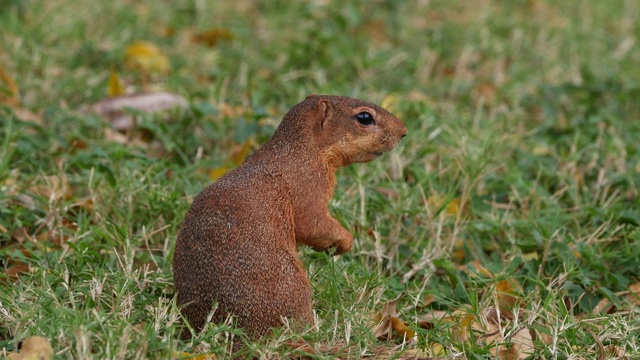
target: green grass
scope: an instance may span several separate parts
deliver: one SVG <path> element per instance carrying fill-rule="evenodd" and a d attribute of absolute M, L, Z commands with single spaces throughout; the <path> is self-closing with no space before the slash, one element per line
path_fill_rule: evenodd
<path fill-rule="evenodd" d="M 601 2 L 506 1 L 290 2 L 233 2 L 29 1 L 0 0 L 0 63 L 20 87 L 20 107 L 0 106 L 0 226 L 0 263 L 5 267 L 27 263 L 30 273 L 0 284 L 0 346 L 11 352 L 28 335 L 49 337 L 59 358 L 168 358 L 181 351 L 224 354 L 230 334 L 240 333 L 229 326 L 211 326 L 189 343 L 177 340 L 179 329 L 171 273 L 172 250 L 178 229 L 193 197 L 210 182 L 208 170 L 229 165 L 230 148 L 249 139 L 263 144 L 288 108 L 312 93 L 354 96 L 387 105 L 410 129 L 398 150 L 376 161 L 341 170 L 331 210 L 356 238 L 353 252 L 335 259 L 301 248 L 313 287 L 319 327 L 303 337 L 335 345 L 348 339 L 356 355 L 377 346 L 367 320 L 385 302 L 400 296 L 398 309 L 402 319 L 412 323 L 433 309 L 478 312 L 491 304 L 486 290 L 505 277 L 522 284 L 521 323 L 554 341 L 534 340 L 537 358 L 591 358 L 603 346 L 629 356 L 638 353 L 639 310 L 614 294 L 637 282 L 640 271 L 640 152 L 637 144 L 640 137 L 640 9 L 635 1 Z M 191 105 L 168 120 L 145 115 L 139 123 L 146 143 L 116 143 L 104 135 L 108 124 L 80 107 L 106 97 L 110 69 L 116 69 L 131 91 L 162 89 L 185 96 Z M 171 72 L 146 79 L 124 66 L 125 48 L 139 39 L 154 43 L 170 58 Z M 489 355 L 490 347 L 459 342 L 450 326 L 418 330 L 417 348 L 431 349 L 434 342 L 442 343 L 450 354 L 472 359 Z M 190 41 L 189 33 L 213 28 L 227 29 L 233 36 L 211 48 Z M 496 277 L 473 276 L 459 266 L 477 260 Z M 619 305 L 613 314 L 588 315 L 603 297 Z M 447 212 L 447 203 L 460 201 L 460 216 Z M 25 108 L 36 116 L 37 122 L 23 121 Z M 386 197 L 378 187 L 394 190 L 398 197 Z M 426 309 L 422 305 L 427 294 L 437 297 Z M 17 234 L 23 228 L 34 240 Z M 1 84 L 0 99 L 8 90 Z M 284 331 L 281 338 L 297 336 Z M 278 340 L 269 345 L 277 352 Z"/>

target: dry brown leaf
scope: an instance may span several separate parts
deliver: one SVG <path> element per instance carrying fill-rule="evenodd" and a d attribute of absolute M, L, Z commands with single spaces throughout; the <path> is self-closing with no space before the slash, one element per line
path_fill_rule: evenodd
<path fill-rule="evenodd" d="M 448 317 L 449 313 L 445 311 L 439 310 L 434 310 L 424 315 L 419 319 L 418 326 L 422 328 L 429 329 L 433 329 L 436 322 L 444 321 L 444 319 Z"/>
<path fill-rule="evenodd" d="M 640 283 L 636 283 L 629 285 L 628 290 L 615 293 L 616 297 L 617 295 L 623 303 L 628 303 L 632 306 L 640 306 Z M 597 315 L 598 314 L 612 314 L 617 310 L 613 303 L 607 298 L 604 298 L 593 308 L 592 313 Z"/>
<path fill-rule="evenodd" d="M 378 322 L 377 328 L 374 333 L 374 336 L 379 339 L 392 339 L 393 326 L 391 318 L 393 317 L 397 317 L 397 310 L 396 308 L 399 297 L 391 301 L 384 303 L 380 312 L 376 314 L 375 318 Z"/>
<path fill-rule="evenodd" d="M 434 295 L 428 294 L 424 297 L 423 306 L 428 306 L 436 300 L 436 298 Z"/>
<path fill-rule="evenodd" d="M 13 109 L 13 112 L 20 120 L 37 124 L 42 125 L 42 110 L 36 113 L 31 111 L 27 109 L 17 107 Z"/>
<path fill-rule="evenodd" d="M 436 310 L 422 316 L 418 323 L 419 327 L 427 329 L 431 329 L 435 328 L 436 323 L 445 324 L 452 324 L 450 328 L 451 333 L 457 341 L 468 341 L 472 330 L 477 322 L 475 316 L 464 311 L 457 310 L 450 314 L 444 311 Z"/>
<path fill-rule="evenodd" d="M 26 264 L 20 264 L 18 265 L 10 266 L 6 268 L 4 276 L 0 276 L 0 283 L 4 283 L 13 282 L 17 280 L 22 275 L 30 273 L 30 267 Z"/>
<path fill-rule="evenodd" d="M 52 359 L 53 355 L 53 350 L 50 343 L 48 339 L 38 336 L 33 336 L 28 338 L 22 343 L 22 347 L 19 353 L 15 352 L 8 353 L 7 359 L 12 360 L 47 360 Z"/>
<path fill-rule="evenodd" d="M 156 45 L 145 41 L 138 41 L 126 48 L 125 53 L 125 61 L 128 67 L 143 73 L 164 73 L 168 72 L 170 67 L 169 60 Z"/>
<path fill-rule="evenodd" d="M 520 284 L 514 279 L 506 279 L 498 281 L 495 288 L 498 306 L 503 316 L 513 320 L 514 317 L 512 310 L 517 306 L 518 299 L 517 295 L 522 294 L 522 288 Z"/>
<path fill-rule="evenodd" d="M 108 141 L 120 144 L 128 144 L 137 146 L 143 148 L 148 148 L 149 144 L 138 137 L 134 137 L 128 136 L 113 129 L 109 128 L 105 128 L 103 134 L 105 140 Z"/>
<path fill-rule="evenodd" d="M 386 188 L 381 187 L 377 187 L 376 186 L 375 191 L 388 198 L 393 199 L 397 199 L 401 196 L 397 190 Z"/>
<path fill-rule="evenodd" d="M 627 301 L 628 299 L 632 305 L 636 306 L 640 306 L 640 283 L 634 283 L 629 286 L 629 293 L 627 296 Z"/>
<path fill-rule="evenodd" d="M 530 356 L 534 351 L 534 347 L 530 332 L 528 328 L 524 327 L 505 339 L 504 334 L 505 326 L 501 326 L 502 320 L 496 308 L 488 308 L 481 312 L 481 321 L 472 323 L 473 330 L 482 335 L 475 337 L 478 343 L 487 345 L 492 344 L 491 352 L 493 358 L 508 360 L 523 360 Z"/>
<path fill-rule="evenodd" d="M 529 328 L 524 327 L 510 337 L 511 343 L 509 350 L 509 357 L 505 358 L 510 360 L 512 359 L 523 360 L 527 358 L 534 353 L 535 349 Z"/>
<path fill-rule="evenodd" d="M 619 346 L 612 345 L 610 346 L 605 347 L 605 351 L 608 356 L 610 357 L 624 359 L 626 354 L 624 348 Z"/>
<path fill-rule="evenodd" d="M 23 243 L 29 238 L 28 229 L 28 228 L 24 226 L 19 228 L 18 228 L 11 232 L 11 238 L 21 244 Z"/>
<path fill-rule="evenodd" d="M 460 239 L 456 239 L 451 253 L 451 257 L 454 263 L 459 264 L 464 260 L 465 254 L 465 244 L 464 240 Z"/>
<path fill-rule="evenodd" d="M 472 93 L 472 96 L 476 105 L 482 105 L 491 104 L 495 101 L 498 88 L 494 84 L 490 83 L 482 83 L 475 87 Z"/>
<path fill-rule="evenodd" d="M 142 93 L 112 97 L 100 101 L 89 106 L 89 110 L 94 113 L 103 117 L 109 121 L 114 129 L 121 131 L 126 131 L 132 129 L 134 125 L 134 117 L 126 110 L 131 109 L 142 112 L 151 113 L 161 112 L 176 108 L 183 108 L 187 106 L 187 101 L 181 96 L 166 92 L 152 92 L 150 93 Z"/>
<path fill-rule="evenodd" d="M 475 275 L 480 274 L 487 277 L 492 278 L 495 276 L 483 266 L 479 260 L 475 260 L 463 265 L 461 265 L 456 268 L 459 270 L 464 271 L 468 273 L 470 275 Z"/>
<path fill-rule="evenodd" d="M 394 337 L 393 332 L 395 332 L 400 337 L 407 340 L 415 339 L 416 333 L 405 324 L 398 316 L 396 307 L 400 296 L 398 298 L 383 304 L 380 313 L 376 314 L 374 318 L 377 322 L 377 327 L 374 333 L 375 337 L 382 340 L 389 340 Z"/>
<path fill-rule="evenodd" d="M 76 151 L 76 150 L 80 150 L 87 149 L 89 146 L 86 142 L 80 139 L 72 139 L 69 145 L 69 151 L 72 153 Z"/>
<path fill-rule="evenodd" d="M 228 30 L 222 29 L 215 28 L 196 33 L 191 36 L 191 40 L 195 43 L 202 44 L 209 47 L 215 47 L 218 42 L 222 40 L 229 40 L 232 38 L 232 34 Z"/>
<path fill-rule="evenodd" d="M 46 182 L 29 188 L 30 191 L 43 197 L 50 202 L 55 202 L 59 200 L 69 200 L 73 198 L 73 191 L 69 183 L 68 177 L 62 170 L 59 175 L 50 175 L 45 177 Z"/>

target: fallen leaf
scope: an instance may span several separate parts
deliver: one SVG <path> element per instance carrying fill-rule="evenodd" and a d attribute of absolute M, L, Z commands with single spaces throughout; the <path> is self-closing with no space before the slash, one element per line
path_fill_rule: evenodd
<path fill-rule="evenodd" d="M 253 140 L 249 139 L 242 144 L 232 147 L 230 157 L 234 165 L 238 166 L 243 163 L 245 159 L 249 153 L 253 145 Z"/>
<path fill-rule="evenodd" d="M 73 198 L 73 190 L 70 185 L 68 178 L 65 172 L 61 170 L 58 175 L 49 175 L 44 177 L 46 181 L 45 183 L 36 185 L 29 188 L 31 192 L 39 195 L 46 199 L 51 203 L 60 200 L 69 200 Z"/>
<path fill-rule="evenodd" d="M 17 280 L 22 275 L 27 274 L 31 271 L 27 264 L 17 264 L 19 265 L 10 266 L 6 268 L 4 276 L 0 276 L 0 282 L 13 282 Z"/>
<path fill-rule="evenodd" d="M 481 83 L 473 89 L 472 95 L 476 105 L 485 105 L 494 103 L 498 89 L 494 84 L 490 83 Z"/>
<path fill-rule="evenodd" d="M 517 294 L 518 295 L 522 293 L 522 288 L 516 280 L 511 278 L 498 281 L 495 288 L 498 306 L 503 316 L 513 319 L 514 317 L 512 310 L 516 307 L 518 300 Z"/>
<path fill-rule="evenodd" d="M 527 327 L 523 327 L 518 331 L 510 337 L 510 346 L 507 355 L 504 359 L 513 360 L 523 360 L 529 358 L 535 351 L 534 345 L 531 336 L 529 329 Z"/>
<path fill-rule="evenodd" d="M 232 38 L 232 34 L 228 30 L 216 28 L 211 29 L 196 33 L 191 36 L 191 40 L 195 43 L 202 44 L 209 47 L 215 47 L 218 42 L 222 40 L 229 40 Z"/>
<path fill-rule="evenodd" d="M 455 264 L 461 264 L 465 257 L 465 244 L 464 240 L 458 238 L 458 239 L 455 240 L 453 248 L 451 253 L 451 257 Z"/>
<path fill-rule="evenodd" d="M 109 97 L 113 97 L 117 96 L 124 95 L 125 92 L 124 87 L 121 82 L 118 73 L 113 69 L 112 69 L 109 76 L 108 87 L 108 95 Z"/>
<path fill-rule="evenodd" d="M 187 355 L 189 356 L 185 358 L 188 358 L 190 360 L 214 360 L 216 359 L 214 355 L 212 354 L 201 354 L 199 355 L 193 356 L 191 355 Z"/>
<path fill-rule="evenodd" d="M 471 275 L 476 275 L 480 274 L 487 277 L 492 278 L 495 276 L 488 270 L 483 266 L 479 260 L 474 260 L 464 265 L 458 266 L 458 270 L 464 271 Z"/>
<path fill-rule="evenodd" d="M 379 339 L 392 339 L 393 326 L 391 318 L 397 317 L 397 311 L 396 309 L 397 303 L 400 297 L 399 297 L 391 301 L 384 303 L 380 312 L 376 315 L 374 319 L 378 321 L 378 326 L 374 332 L 374 336 Z"/>
<path fill-rule="evenodd" d="M 403 338 L 403 339 L 410 340 L 414 338 L 416 334 L 415 331 L 411 330 L 405 323 L 396 317 L 390 317 L 390 319 L 392 326 L 393 330 L 395 330 L 397 334 Z"/>
<path fill-rule="evenodd" d="M 617 297 L 621 298 L 621 303 L 625 303 L 631 306 L 640 306 L 640 283 L 636 283 L 629 285 L 628 290 L 615 293 Z M 618 310 L 612 302 L 608 298 L 604 298 L 593 308 L 592 313 L 597 315 L 598 314 L 611 314 Z"/>
<path fill-rule="evenodd" d="M 451 324 L 450 330 L 453 337 L 458 341 L 463 342 L 469 340 L 473 324 L 476 323 L 475 316 L 464 311 L 457 310 L 450 314 L 444 311 L 436 310 L 422 316 L 417 323 L 419 327 L 427 329 L 434 329 L 437 324 Z"/>
<path fill-rule="evenodd" d="M 26 339 L 22 344 L 20 352 L 12 352 L 7 354 L 7 359 L 12 360 L 47 360 L 52 359 L 53 355 L 53 350 L 50 343 L 48 339 L 38 336 L 33 336 Z"/>
<path fill-rule="evenodd" d="M 428 306 L 436 300 L 436 298 L 434 295 L 428 294 L 424 297 L 423 306 Z"/>
<path fill-rule="evenodd" d="M 460 205 L 461 203 L 459 198 L 454 198 L 449 200 L 443 198 L 437 194 L 432 194 L 427 200 L 427 204 L 435 210 L 439 210 L 444 207 L 444 213 L 446 216 L 450 216 L 457 217 L 461 210 Z"/>
<path fill-rule="evenodd" d="M 128 67 L 143 73 L 164 73 L 168 72 L 170 67 L 168 59 L 155 44 L 144 41 L 137 41 L 125 49 L 125 61 Z"/>
<path fill-rule="evenodd" d="M 422 316 L 418 322 L 418 326 L 425 329 L 433 329 L 436 322 L 441 321 L 447 317 L 448 317 L 449 313 L 445 311 L 439 310 L 434 310 Z"/>
<path fill-rule="evenodd" d="M 400 96 L 396 94 L 387 94 L 383 99 L 380 106 L 386 109 L 390 112 L 395 114 L 396 112 L 397 114 L 397 106 L 400 101 Z"/>
<path fill-rule="evenodd" d="M 527 327 L 519 328 L 516 332 L 505 338 L 504 333 L 508 324 L 501 321 L 496 308 L 491 307 L 481 311 L 479 322 L 477 321 L 473 324 L 473 328 L 477 333 L 482 335 L 476 336 L 476 342 L 480 344 L 489 345 L 493 345 L 490 350 L 492 354 L 492 358 L 507 360 L 524 360 L 534 353 L 534 347 L 530 332 Z"/>
<path fill-rule="evenodd" d="M 220 168 L 216 168 L 209 171 L 209 177 L 212 181 L 216 181 L 223 176 L 228 172 L 232 169 L 231 168 L 225 167 L 218 167 Z"/>
<path fill-rule="evenodd" d="M 13 78 L 5 71 L 0 63 L 0 104 L 5 104 L 11 106 L 17 106 L 19 103 L 19 90 L 17 85 Z"/>
<path fill-rule="evenodd" d="M 134 116 L 126 111 L 128 109 L 149 113 L 156 113 L 170 110 L 176 108 L 183 108 L 188 105 L 187 101 L 182 97 L 168 92 L 152 92 L 150 93 L 142 93 L 112 97 L 105 99 L 93 104 L 88 107 L 90 111 L 107 119 L 111 124 L 113 128 L 120 131 L 124 131 L 132 129 L 134 125 Z"/>

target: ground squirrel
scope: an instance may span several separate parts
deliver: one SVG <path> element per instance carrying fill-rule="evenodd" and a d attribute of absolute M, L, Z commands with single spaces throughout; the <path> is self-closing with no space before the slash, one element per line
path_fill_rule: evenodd
<path fill-rule="evenodd" d="M 313 324 L 311 287 L 296 251 L 297 244 L 305 244 L 318 251 L 334 248 L 337 255 L 351 249 L 353 236 L 329 214 L 328 203 L 333 194 L 336 169 L 353 163 L 369 161 L 394 148 L 407 133 L 405 125 L 385 109 L 363 101 L 346 97 L 312 95 L 292 108 L 286 115 L 270 140 L 242 164 L 209 186 L 195 198 L 178 236 L 174 254 L 173 268 L 177 301 L 183 315 L 196 331 L 201 331 L 216 302 L 217 308 L 211 317 L 214 323 L 224 322 L 230 314 L 237 319 L 237 323 L 252 339 L 268 333 L 271 328 L 282 326 L 283 317 L 304 324 Z"/>

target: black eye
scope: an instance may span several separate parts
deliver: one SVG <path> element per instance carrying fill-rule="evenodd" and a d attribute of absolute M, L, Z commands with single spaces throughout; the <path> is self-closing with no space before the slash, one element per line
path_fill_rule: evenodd
<path fill-rule="evenodd" d="M 356 118 L 359 123 L 363 125 L 372 125 L 374 124 L 374 120 L 372 115 L 368 112 L 361 112 L 356 115 Z"/>

